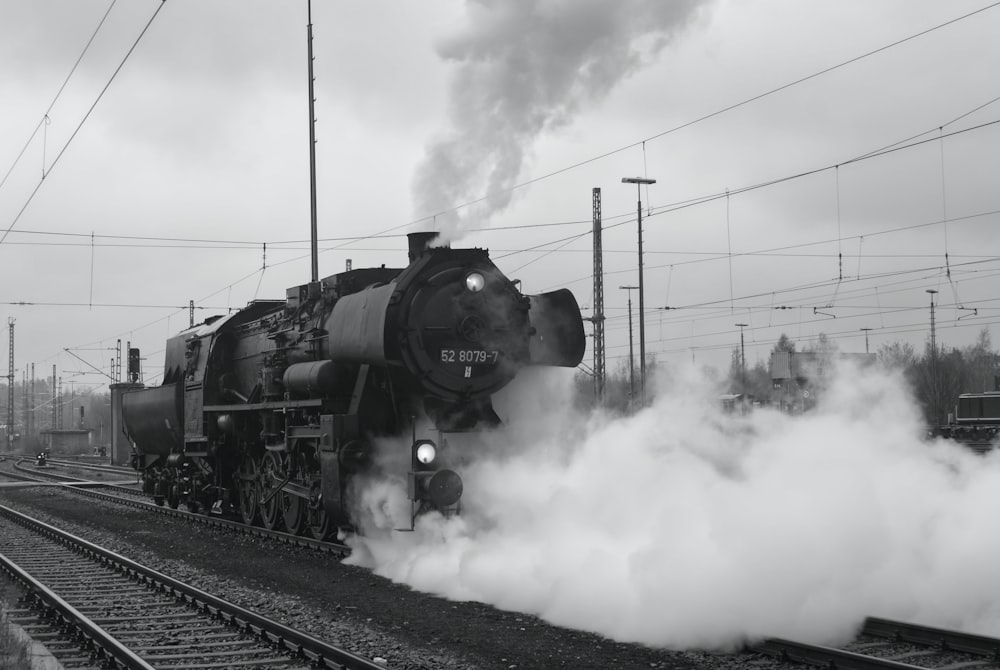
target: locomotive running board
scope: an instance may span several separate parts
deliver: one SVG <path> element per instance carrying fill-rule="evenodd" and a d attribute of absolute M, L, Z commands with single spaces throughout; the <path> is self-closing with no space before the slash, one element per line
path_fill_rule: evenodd
<path fill-rule="evenodd" d="M 305 399 L 303 400 L 275 401 L 243 404 L 206 405 L 202 408 L 206 412 L 227 412 L 291 408 L 308 407 L 317 407 L 322 405 L 323 399 Z"/>

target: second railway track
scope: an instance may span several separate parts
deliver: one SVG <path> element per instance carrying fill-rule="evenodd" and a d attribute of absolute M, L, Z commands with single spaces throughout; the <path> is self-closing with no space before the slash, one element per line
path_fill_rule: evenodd
<path fill-rule="evenodd" d="M 115 667 L 170 670 L 199 670 L 213 668 L 303 668 L 310 667 L 373 670 L 382 666 L 226 601 L 13 510 L 0 506 L 0 568 L 26 591 L 23 600 L 34 605 L 8 611 L 8 617 L 46 645 L 66 668 Z"/>
<path fill-rule="evenodd" d="M 771 639 L 754 646 L 755 650 L 784 660 L 836 670 L 954 670 L 986 666 L 996 667 L 1000 662 L 1000 639 L 945 629 L 869 616 L 865 621 L 856 639 L 842 649 L 781 639 Z"/>
<path fill-rule="evenodd" d="M 66 484 L 63 488 L 76 494 L 98 499 L 105 502 L 142 509 L 152 514 L 163 514 L 195 524 L 214 527 L 228 532 L 248 534 L 283 544 L 291 544 L 338 555 L 347 555 L 351 550 L 341 542 L 319 540 L 254 526 L 203 511 L 198 513 L 158 506 L 150 502 L 144 493 L 137 488 L 109 483 L 86 481 L 31 466 L 24 466 L 19 462 L 14 462 L 15 472 L 3 472 L 12 478 L 30 482 L 55 482 Z"/>

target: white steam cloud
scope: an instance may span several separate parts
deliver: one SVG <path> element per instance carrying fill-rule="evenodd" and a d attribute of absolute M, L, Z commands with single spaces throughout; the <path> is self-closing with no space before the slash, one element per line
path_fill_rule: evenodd
<path fill-rule="evenodd" d="M 518 0 L 467 0 L 468 23 L 460 33 L 437 45 L 440 57 L 457 64 L 450 91 L 449 110 L 450 130 L 432 141 L 414 177 L 414 204 L 420 216 L 440 212 L 486 196 L 477 206 L 437 216 L 435 222 L 443 243 L 455 240 L 468 220 L 481 225 L 511 202 L 511 190 L 538 135 L 567 125 L 587 103 L 602 99 L 619 82 L 649 61 L 693 18 L 700 0 Z"/>
<path fill-rule="evenodd" d="M 661 390 L 657 405 L 629 419 L 584 421 L 553 412 L 554 389 L 540 386 L 508 413 L 514 427 L 492 436 L 492 452 L 463 470 L 466 485 L 463 512 L 458 518 L 422 517 L 414 534 L 387 530 L 409 524 L 403 489 L 385 483 L 364 492 L 375 522 L 364 537 L 352 537 L 353 561 L 393 580 L 452 599 L 475 600 L 539 616 L 556 624 L 661 647 L 726 649 L 767 635 L 830 643 L 850 636 L 866 615 L 888 616 L 995 635 L 1000 633 L 1000 542 L 996 513 L 1000 484 L 1000 455 L 976 456 L 949 442 L 923 442 L 921 420 L 900 379 L 870 370 L 838 375 L 813 413 L 795 417 L 762 410 L 745 419 L 719 415 L 712 390 L 691 375 Z"/>

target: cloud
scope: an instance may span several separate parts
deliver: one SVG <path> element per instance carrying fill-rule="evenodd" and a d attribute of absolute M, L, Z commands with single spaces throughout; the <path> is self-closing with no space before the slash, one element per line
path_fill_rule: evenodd
<path fill-rule="evenodd" d="M 552 407 L 569 394 L 522 386 L 519 407 L 510 410 L 511 427 L 490 437 L 491 451 L 463 470 L 466 493 L 461 516 L 446 520 L 436 515 L 421 517 L 413 534 L 383 530 L 403 525 L 385 501 L 406 502 L 403 490 L 386 483 L 365 493 L 384 514 L 380 526 L 350 540 L 355 552 L 348 561 L 368 566 L 380 575 L 447 598 L 480 601 L 539 616 L 555 624 L 661 647 L 727 649 L 769 635 L 829 643 L 849 637 L 866 615 L 880 615 L 993 634 L 1000 628 L 1000 541 L 992 531 L 991 501 L 1000 482 L 1000 456 L 978 457 L 949 442 L 924 442 L 921 420 L 900 378 L 871 370 L 847 370 L 837 376 L 813 413 L 794 417 L 763 409 L 746 418 L 719 415 L 714 390 L 691 372 L 677 371 L 662 386 L 656 405 L 630 418 L 580 417 Z"/>

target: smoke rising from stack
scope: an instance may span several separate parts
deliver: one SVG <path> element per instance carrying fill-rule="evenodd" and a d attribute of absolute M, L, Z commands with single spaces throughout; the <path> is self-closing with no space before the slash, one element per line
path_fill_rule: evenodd
<path fill-rule="evenodd" d="M 437 45 L 440 57 L 456 66 L 449 92 L 449 130 L 432 140 L 414 178 L 413 189 L 415 210 L 420 217 L 435 214 L 435 227 L 442 232 L 441 243 L 456 240 L 467 223 L 479 227 L 510 204 L 515 183 L 539 135 L 567 126 L 586 105 L 603 99 L 619 82 L 645 65 L 694 18 L 700 0 L 618 0 L 532 0 L 512 3 L 493 0 L 467 0 L 467 24 L 462 31 Z M 445 210 L 482 198 L 481 202 L 456 212 Z"/>
<path fill-rule="evenodd" d="M 744 418 L 720 414 L 714 390 L 691 373 L 662 380 L 656 405 L 629 419 L 582 418 L 552 405 L 568 391 L 529 380 L 509 396 L 519 403 L 499 411 L 512 427 L 492 436 L 492 452 L 462 471 L 467 487 L 460 518 L 422 517 L 414 534 L 384 530 L 409 525 L 405 489 L 384 482 L 363 492 L 374 521 L 365 536 L 351 539 L 355 552 L 349 560 L 423 591 L 534 614 L 556 624 L 661 647 L 731 649 L 750 639 L 776 635 L 829 644 L 850 637 L 866 615 L 879 615 L 995 635 L 1000 634 L 1000 535 L 996 531 L 996 501 L 1000 485 L 1000 453 L 979 457 L 950 442 L 924 442 L 921 418 L 900 378 L 874 370 L 848 370 L 835 378 L 813 412 L 795 417 L 764 409 Z"/>

